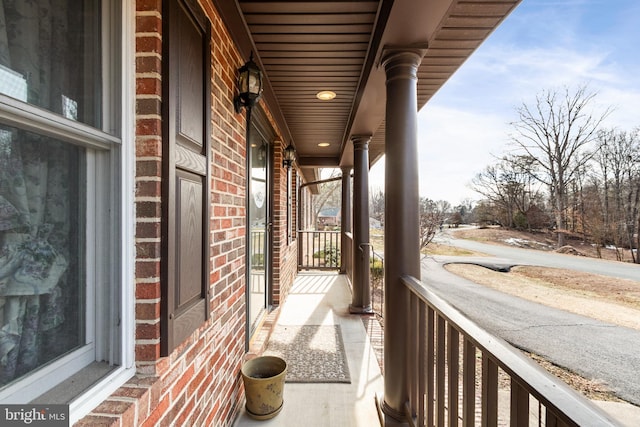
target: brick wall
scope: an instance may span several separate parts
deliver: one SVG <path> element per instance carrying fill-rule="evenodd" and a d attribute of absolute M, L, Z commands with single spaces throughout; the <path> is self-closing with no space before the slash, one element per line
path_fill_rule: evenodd
<path fill-rule="evenodd" d="M 167 357 L 160 357 L 161 278 L 161 183 L 162 147 L 161 121 L 162 85 L 162 0 L 136 0 L 136 189 L 135 196 L 136 218 L 136 249 L 135 294 L 136 301 L 135 352 L 137 375 L 75 425 L 82 426 L 134 426 L 170 425 L 227 426 L 231 424 L 242 402 L 243 394 L 239 373 L 245 350 L 245 189 L 246 181 L 245 158 L 245 116 L 234 112 L 232 102 L 237 69 L 243 62 L 219 16 L 211 4 L 205 0 L 200 1 L 212 24 L 211 58 L 212 62 L 212 133 L 211 138 L 212 156 L 210 262 L 210 318 Z M 286 175 L 281 167 L 282 145 L 275 144 L 274 242 L 274 301 L 281 303 L 280 291 L 288 292 L 296 269 L 296 246 L 286 241 Z M 266 113 L 278 133 L 271 115 Z"/>

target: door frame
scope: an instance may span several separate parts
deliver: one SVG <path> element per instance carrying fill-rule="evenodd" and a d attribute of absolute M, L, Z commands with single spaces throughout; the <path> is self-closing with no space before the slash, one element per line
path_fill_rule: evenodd
<path fill-rule="evenodd" d="M 246 229 L 245 238 L 245 312 L 246 316 L 245 329 L 245 344 L 247 352 L 251 338 L 258 329 L 262 319 L 269 312 L 273 304 L 273 270 L 272 266 L 273 252 L 273 217 L 274 211 L 273 207 L 274 193 L 274 146 L 276 137 L 275 132 L 270 124 L 266 115 L 257 104 L 251 111 L 251 122 L 246 125 L 255 129 L 267 145 L 266 156 L 266 188 L 267 194 L 265 199 L 266 207 L 264 262 L 265 266 L 265 306 L 263 312 L 255 323 L 256 327 L 252 330 L 252 321 L 250 317 L 250 296 L 249 288 L 250 284 L 251 248 L 250 218 L 251 176 L 250 170 L 251 166 L 251 138 L 246 139 L 246 190 L 245 207 L 246 211 L 245 224 Z M 252 130 L 249 128 L 247 134 Z"/>

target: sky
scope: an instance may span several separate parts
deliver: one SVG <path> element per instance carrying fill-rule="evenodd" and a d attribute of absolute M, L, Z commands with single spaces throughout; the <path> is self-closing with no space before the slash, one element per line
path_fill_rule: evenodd
<path fill-rule="evenodd" d="M 474 176 L 500 157 L 514 149 L 509 139 L 513 131 L 512 123 L 517 120 L 517 108 L 524 104 L 533 106 L 537 95 L 543 90 L 564 90 L 586 85 L 589 92 L 597 92 L 591 107 L 595 114 L 611 106 L 613 110 L 604 123 L 605 127 L 628 131 L 640 126 L 640 0 L 525 0 L 518 6 L 418 113 L 418 128 L 420 195 L 435 200 L 446 200 L 454 206 L 466 200 L 477 200 L 482 198 L 469 187 Z M 370 170 L 370 187 L 384 191 L 384 158 Z"/>

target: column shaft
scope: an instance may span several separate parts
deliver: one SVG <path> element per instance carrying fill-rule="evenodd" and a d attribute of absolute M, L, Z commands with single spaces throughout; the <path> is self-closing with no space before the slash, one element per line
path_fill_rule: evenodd
<path fill-rule="evenodd" d="M 342 190 L 341 195 L 341 264 L 340 273 L 343 274 L 347 273 L 346 269 L 348 262 L 347 257 L 353 256 L 345 250 L 348 247 L 346 234 L 351 232 L 352 228 L 351 185 L 351 176 L 350 178 L 351 167 L 341 167 L 342 174 L 341 187 Z"/>
<path fill-rule="evenodd" d="M 370 248 L 369 235 L 369 197 L 368 193 L 369 179 L 369 161 L 368 146 L 371 136 L 359 136 L 353 137 L 354 151 L 353 225 L 353 286 L 352 303 L 350 307 L 350 313 L 372 313 L 369 271 Z"/>
<path fill-rule="evenodd" d="M 385 199 L 385 297 L 384 359 L 385 387 L 383 409 L 386 414 L 398 420 L 404 419 L 404 406 L 409 397 L 409 384 L 407 368 L 407 359 L 409 344 L 408 330 L 409 292 L 400 279 L 404 274 L 420 278 L 419 241 L 419 178 L 417 143 L 417 69 L 425 52 L 417 49 L 393 50 L 386 53 L 383 62 L 386 73 L 386 94 Z"/>

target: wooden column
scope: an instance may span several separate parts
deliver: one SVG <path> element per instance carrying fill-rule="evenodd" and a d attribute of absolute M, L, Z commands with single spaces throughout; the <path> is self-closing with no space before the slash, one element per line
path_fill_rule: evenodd
<path fill-rule="evenodd" d="M 368 195 L 369 177 L 369 161 L 368 146 L 371 136 L 354 136 L 352 139 L 354 146 L 353 212 L 353 287 L 352 302 L 350 306 L 350 313 L 357 314 L 367 314 L 372 313 L 369 273 L 370 246 L 369 237 L 369 199 Z"/>
<path fill-rule="evenodd" d="M 384 340 L 384 364 L 385 380 L 383 409 L 385 414 L 397 420 L 404 420 L 404 406 L 409 398 L 409 384 L 407 367 L 408 345 L 408 314 L 410 310 L 409 290 L 399 280 L 404 274 L 420 279 L 418 162 L 417 141 L 417 70 L 424 54 L 423 48 L 387 48 L 383 54 L 383 64 L 385 69 L 387 93 L 386 97 L 385 200 L 385 290 L 384 309 L 385 317 Z"/>
<path fill-rule="evenodd" d="M 348 246 L 346 242 L 347 238 L 346 234 L 352 231 L 351 185 L 350 178 L 351 167 L 341 167 L 342 174 L 341 187 L 342 191 L 341 196 L 341 262 L 340 273 L 343 274 L 347 273 L 346 268 L 348 263 L 347 258 L 353 256 L 345 250 Z"/>

